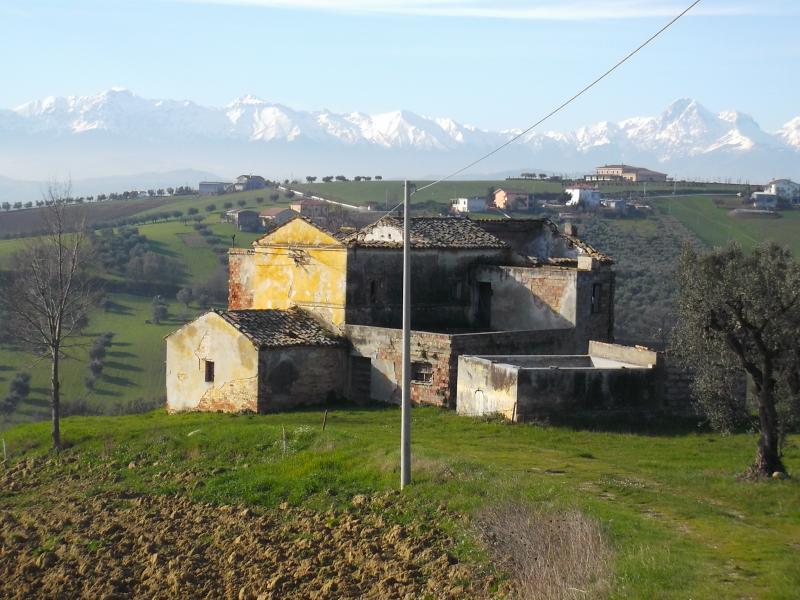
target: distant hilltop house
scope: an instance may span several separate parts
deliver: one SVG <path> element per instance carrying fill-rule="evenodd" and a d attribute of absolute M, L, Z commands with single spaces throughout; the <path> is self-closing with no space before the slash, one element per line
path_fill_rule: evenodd
<path fill-rule="evenodd" d="M 267 182 L 263 177 L 256 175 L 239 175 L 233 183 L 228 186 L 227 191 L 236 192 L 249 191 L 254 190 L 263 189 L 267 186 Z"/>
<path fill-rule="evenodd" d="M 506 188 L 501 187 L 494 190 L 492 197 L 492 206 L 505 211 L 514 211 L 527 210 L 531 207 L 532 201 L 532 196 L 528 191 L 520 189 Z"/>
<path fill-rule="evenodd" d="M 258 231 L 261 224 L 259 213 L 251 209 L 241 208 L 232 209 L 225 212 L 225 220 L 229 223 L 234 224 L 239 231 Z"/>
<path fill-rule="evenodd" d="M 789 179 L 776 179 L 769 182 L 764 191 L 765 193 L 773 195 L 782 200 L 785 200 L 794 203 L 800 202 L 800 184 L 796 183 Z"/>
<path fill-rule="evenodd" d="M 232 184 L 228 182 L 200 181 L 198 187 L 199 196 L 205 196 L 216 195 L 224 193 L 227 187 Z"/>
<path fill-rule="evenodd" d="M 601 200 L 601 192 L 595 188 L 584 186 L 579 186 L 565 189 L 565 193 L 570 196 L 566 203 L 567 206 L 579 206 L 587 208 L 596 208 L 600 206 Z"/>
<path fill-rule="evenodd" d="M 451 199 L 451 211 L 457 213 L 483 212 L 486 211 L 487 203 L 485 198 L 475 196 L 467 198 L 466 197 Z"/>
<path fill-rule="evenodd" d="M 620 213 L 625 213 L 628 209 L 628 204 L 627 200 L 618 198 L 610 198 L 603 201 L 603 205 L 610 211 Z"/>
<path fill-rule="evenodd" d="M 666 174 L 650 170 L 650 169 L 621 164 L 614 165 L 605 165 L 596 168 L 596 173 L 585 176 L 585 181 L 598 182 L 666 182 L 668 178 Z"/>
<path fill-rule="evenodd" d="M 779 196 L 774 193 L 765 191 L 761 192 L 755 192 L 751 194 L 751 199 L 753 203 L 753 207 L 757 209 L 767 210 L 776 208 L 778 204 Z"/>
<path fill-rule="evenodd" d="M 301 199 L 290 204 L 290 208 L 301 216 L 313 219 L 323 219 L 327 217 L 331 209 L 331 204 L 322 200 L 312 199 Z"/>
<path fill-rule="evenodd" d="M 412 402 L 455 408 L 468 415 L 502 411 L 516 421 L 542 411 L 642 407 L 664 401 L 655 354 L 631 354 L 613 342 L 614 273 L 611 259 L 575 237 L 573 227 L 567 235 L 546 219 L 471 220 L 463 217 L 413 217 L 411 223 Z M 386 217 L 358 230 L 330 231 L 297 214 L 246 248 L 229 249 L 229 309 L 208 312 L 167 336 L 166 386 L 168 411 L 198 410 L 266 412 L 343 397 L 356 402 L 399 402 L 401 381 L 402 261 L 403 218 Z M 533 361 L 539 367 L 535 381 L 549 391 L 557 385 L 559 394 L 538 397 L 529 385 Z M 515 363 L 513 411 L 505 400 L 511 381 L 498 372 Z M 460 357 L 481 357 L 461 368 Z M 479 387 L 462 385 L 462 381 L 482 382 Z"/>

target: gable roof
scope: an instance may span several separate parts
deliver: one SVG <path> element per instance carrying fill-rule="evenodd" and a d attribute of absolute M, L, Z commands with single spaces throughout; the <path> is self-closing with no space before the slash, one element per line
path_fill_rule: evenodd
<path fill-rule="evenodd" d="M 413 248 L 446 248 L 461 249 L 508 248 L 507 244 L 466 218 L 460 217 L 411 217 L 411 240 Z M 344 242 L 351 246 L 397 248 L 402 247 L 402 237 L 403 221 L 401 217 L 387 216 L 374 223 L 344 238 Z M 381 232 L 381 228 L 391 230 Z"/>
<path fill-rule="evenodd" d="M 345 340 L 327 329 L 306 312 L 296 306 L 287 310 L 268 309 L 262 310 L 228 310 L 216 309 L 212 311 L 217 314 L 251 340 L 259 349 L 298 346 L 342 346 Z"/>
<path fill-rule="evenodd" d="M 269 240 L 285 228 L 289 227 L 293 223 L 300 221 L 316 230 L 320 239 L 311 242 L 305 241 L 301 242 L 297 241 L 297 245 L 308 245 L 313 246 L 321 244 L 329 245 L 332 244 L 340 245 L 341 240 L 339 235 L 326 229 L 314 221 L 302 215 L 296 211 L 292 210 L 294 214 L 281 224 L 268 230 L 261 238 L 253 241 L 252 246 L 256 247 L 270 244 L 276 240 Z M 327 237 L 324 242 L 319 240 Z M 284 241 L 279 244 L 285 244 L 288 242 Z"/>
<path fill-rule="evenodd" d="M 290 208 L 284 207 L 273 207 L 262 210 L 259 214 L 259 216 L 264 217 L 273 217 L 278 215 L 284 212 L 297 213 Z"/>

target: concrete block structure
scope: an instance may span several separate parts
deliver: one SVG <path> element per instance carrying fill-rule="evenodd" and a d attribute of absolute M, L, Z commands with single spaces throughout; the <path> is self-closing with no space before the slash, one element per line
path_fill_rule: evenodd
<path fill-rule="evenodd" d="M 461 356 L 458 364 L 457 410 L 459 414 L 475 416 L 499 414 L 512 421 L 522 421 L 597 412 L 651 413 L 664 411 L 670 407 L 664 395 L 668 374 L 658 353 L 644 349 L 592 341 L 586 354 L 572 355 L 501 355 Z"/>

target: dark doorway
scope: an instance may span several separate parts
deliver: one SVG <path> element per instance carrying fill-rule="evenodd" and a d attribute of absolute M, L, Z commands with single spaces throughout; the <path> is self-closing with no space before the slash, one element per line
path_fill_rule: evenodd
<path fill-rule="evenodd" d="M 350 400 L 355 403 L 364 404 L 369 403 L 371 394 L 371 359 L 368 357 L 361 357 L 351 356 L 350 383 Z"/>
<path fill-rule="evenodd" d="M 488 329 L 491 327 L 491 309 L 492 287 L 491 282 L 478 282 L 478 302 L 476 318 L 476 325 L 481 328 Z"/>

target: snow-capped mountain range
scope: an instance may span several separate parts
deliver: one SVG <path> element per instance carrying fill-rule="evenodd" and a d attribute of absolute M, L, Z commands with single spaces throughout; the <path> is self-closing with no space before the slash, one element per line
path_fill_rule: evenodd
<path fill-rule="evenodd" d="M 421 176 L 448 172 L 512 137 L 518 131 L 488 131 L 447 118 L 429 118 L 404 110 L 372 115 L 356 112 L 338 114 L 326 110 L 307 112 L 246 95 L 223 107 L 205 107 L 190 101 L 144 99 L 125 89 L 116 88 L 91 96 L 54 97 L 33 101 L 11 110 L 0 110 L 0 176 L 42 179 L 53 176 L 94 177 L 111 174 L 191 168 L 230 175 L 253 171 L 272 177 L 340 172 L 354 174 L 377 172 L 389 176 Z M 569 132 L 533 131 L 480 167 L 482 171 L 531 167 L 556 172 L 580 172 L 606 162 L 640 164 L 680 177 L 718 177 L 763 180 L 773 177 L 800 177 L 800 115 L 775 132 L 763 131 L 751 116 L 735 111 L 712 112 L 693 99 L 679 99 L 658 116 L 629 118 L 619 122 L 604 121 Z"/>

